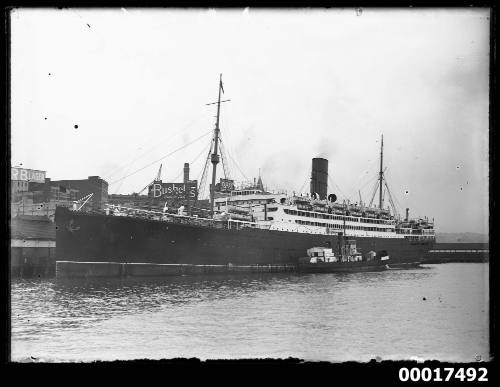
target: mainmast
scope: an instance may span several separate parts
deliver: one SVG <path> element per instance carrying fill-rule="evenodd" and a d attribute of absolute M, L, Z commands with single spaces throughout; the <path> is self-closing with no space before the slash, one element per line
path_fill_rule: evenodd
<path fill-rule="evenodd" d="M 220 160 L 218 153 L 219 131 L 220 133 L 219 124 L 220 109 L 221 97 L 221 91 L 223 92 L 222 78 L 222 74 L 220 74 L 219 91 L 218 96 L 216 125 L 214 131 L 214 150 L 211 156 L 211 161 L 213 166 L 212 177 L 212 181 L 210 193 L 211 205 L 211 213 L 213 216 L 214 212 L 215 191 L 216 171 L 216 167 Z"/>
<path fill-rule="evenodd" d="M 383 135 L 382 135 L 381 139 L 381 143 L 380 162 L 379 181 L 379 208 L 382 209 L 383 207 L 383 199 L 382 195 L 383 187 Z"/>

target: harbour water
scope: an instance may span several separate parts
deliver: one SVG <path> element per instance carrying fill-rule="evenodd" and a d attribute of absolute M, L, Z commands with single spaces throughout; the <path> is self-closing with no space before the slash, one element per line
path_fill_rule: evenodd
<path fill-rule="evenodd" d="M 297 274 L 293 273 L 220 276 L 216 275 L 151 278 L 81 280 L 11 280 L 11 360 L 16 361 L 48 361 L 52 362 L 173 358 L 180 357 L 207 359 L 252 358 L 282 358 L 295 357 L 307 360 L 344 361 L 368 361 L 377 357 L 383 359 L 431 359 L 466 362 L 489 359 L 489 324 L 488 263 L 451 263 L 410 270 L 364 273 L 338 274 Z"/>

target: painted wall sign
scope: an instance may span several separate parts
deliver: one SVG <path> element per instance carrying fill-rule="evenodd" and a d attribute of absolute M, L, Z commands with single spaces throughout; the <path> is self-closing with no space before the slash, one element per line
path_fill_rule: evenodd
<path fill-rule="evenodd" d="M 197 199 L 197 182 L 189 183 L 169 183 L 155 182 L 148 187 L 148 196 L 153 198 L 172 199 L 188 199 L 193 200 Z"/>
<path fill-rule="evenodd" d="M 46 172 L 44 171 L 12 167 L 11 170 L 11 180 L 20 180 L 24 181 L 44 183 L 45 181 L 45 176 Z"/>

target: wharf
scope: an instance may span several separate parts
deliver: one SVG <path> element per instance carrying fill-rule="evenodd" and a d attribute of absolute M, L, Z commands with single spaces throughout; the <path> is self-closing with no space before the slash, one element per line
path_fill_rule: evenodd
<path fill-rule="evenodd" d="M 11 237 L 10 246 L 10 272 L 12 276 L 29 277 L 42 277 L 53 276 L 55 272 L 56 250 L 56 226 L 47 216 L 27 215 L 20 215 L 11 219 L 10 224 Z"/>
<path fill-rule="evenodd" d="M 432 249 L 426 254 L 421 263 L 428 264 L 462 262 L 472 263 L 487 262 L 489 261 L 489 243 L 436 243 Z"/>

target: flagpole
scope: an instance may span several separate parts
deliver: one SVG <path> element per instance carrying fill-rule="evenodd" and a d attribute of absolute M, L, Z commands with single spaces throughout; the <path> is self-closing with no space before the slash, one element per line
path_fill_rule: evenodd
<path fill-rule="evenodd" d="M 212 181 L 210 193 L 211 201 L 211 213 L 213 218 L 214 213 L 215 195 L 216 168 L 219 162 L 220 158 L 218 154 L 218 150 L 219 132 L 220 132 L 219 125 L 220 110 L 221 96 L 221 90 L 223 93 L 222 78 L 222 74 L 220 74 L 219 91 L 218 96 L 216 125 L 214 131 L 214 151 L 211 156 L 211 161 L 213 166 L 212 177 Z"/>

